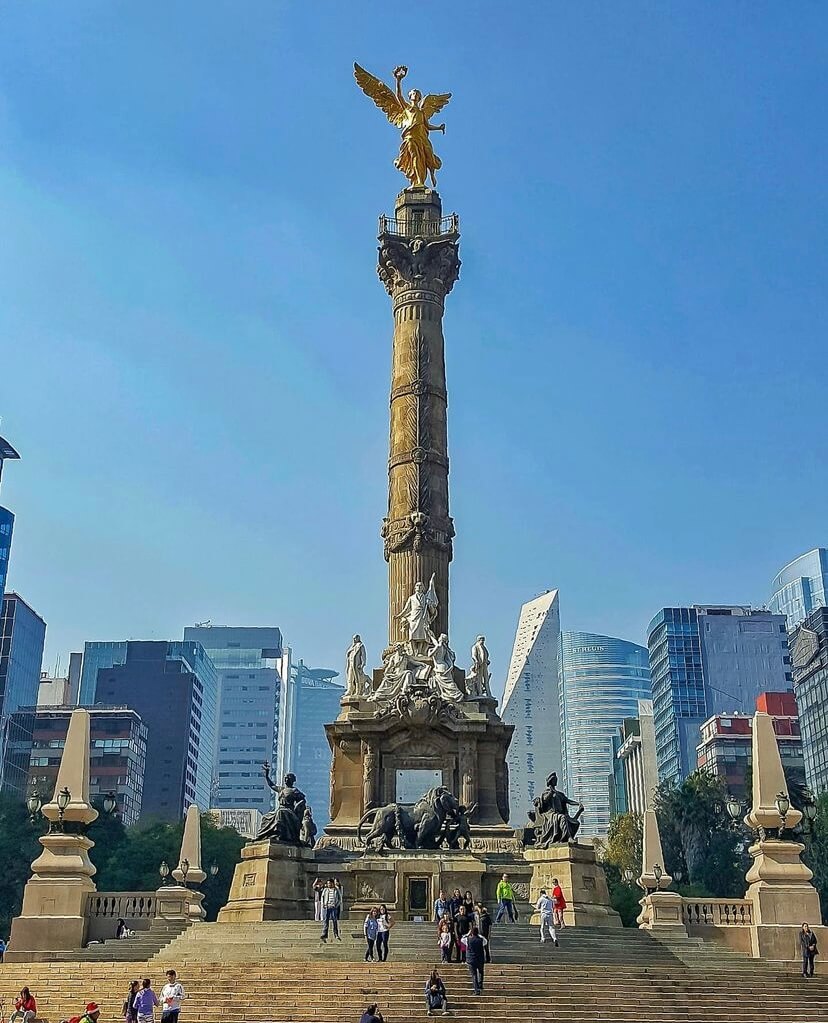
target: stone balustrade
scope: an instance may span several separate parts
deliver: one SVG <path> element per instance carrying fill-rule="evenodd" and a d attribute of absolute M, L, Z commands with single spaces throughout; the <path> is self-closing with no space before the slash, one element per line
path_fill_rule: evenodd
<path fill-rule="evenodd" d="M 682 898 L 682 919 L 686 927 L 723 926 L 751 926 L 753 922 L 753 903 L 746 899 L 712 899 Z"/>
<path fill-rule="evenodd" d="M 158 911 L 157 892 L 95 892 L 87 898 L 85 914 L 88 922 L 88 940 L 103 940 L 114 938 L 118 919 L 123 919 L 130 929 L 136 931 L 148 931 Z"/>

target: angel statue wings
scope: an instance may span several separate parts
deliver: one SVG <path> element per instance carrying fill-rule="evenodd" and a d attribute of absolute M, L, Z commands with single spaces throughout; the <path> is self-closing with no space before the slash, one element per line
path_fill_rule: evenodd
<path fill-rule="evenodd" d="M 402 135 L 399 155 L 394 164 L 408 179 L 411 186 L 420 188 L 425 186 L 427 175 L 431 178 L 432 187 L 436 187 L 436 171 L 441 168 L 441 160 L 435 153 L 429 138 L 429 132 L 439 131 L 445 134 L 445 124 L 436 125 L 430 124 L 430 118 L 441 110 L 451 98 L 451 93 L 430 94 L 423 98 L 419 90 L 413 88 L 406 99 L 403 95 L 401 85 L 409 70 L 404 66 L 395 67 L 393 74 L 396 85 L 395 92 L 377 78 L 355 63 L 354 72 L 357 83 L 363 91 L 383 111 L 394 126 L 401 129 Z"/>

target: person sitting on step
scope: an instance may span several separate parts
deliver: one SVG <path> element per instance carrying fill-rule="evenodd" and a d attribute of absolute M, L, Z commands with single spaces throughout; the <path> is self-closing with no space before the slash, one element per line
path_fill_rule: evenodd
<path fill-rule="evenodd" d="M 443 1015 L 448 1015 L 448 1006 L 446 989 L 437 969 L 435 967 L 432 971 L 430 976 L 425 985 L 425 996 L 427 1008 L 427 1015 L 432 1016 L 435 1010 L 440 1010 Z"/>
<path fill-rule="evenodd" d="M 371 1003 L 366 1008 L 360 1018 L 359 1023 L 385 1023 L 382 1015 L 379 1011 L 376 1003 Z"/>
<path fill-rule="evenodd" d="M 18 997 L 15 1001 L 15 1011 L 11 1014 L 9 1023 L 32 1023 L 36 1017 L 37 1009 L 36 1001 L 28 987 L 23 987 Z"/>

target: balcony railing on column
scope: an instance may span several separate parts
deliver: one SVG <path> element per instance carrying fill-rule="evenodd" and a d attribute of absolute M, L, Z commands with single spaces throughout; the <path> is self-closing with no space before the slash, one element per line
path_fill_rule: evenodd
<path fill-rule="evenodd" d="M 381 215 L 379 219 L 379 236 L 384 234 L 408 238 L 418 237 L 433 238 L 459 234 L 459 216 L 455 213 L 437 220 L 415 219 L 396 219 Z"/>

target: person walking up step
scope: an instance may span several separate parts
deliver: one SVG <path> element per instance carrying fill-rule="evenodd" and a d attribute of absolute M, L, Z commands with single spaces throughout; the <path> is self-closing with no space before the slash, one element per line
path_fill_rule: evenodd
<path fill-rule="evenodd" d="M 541 888 L 538 900 L 535 905 L 536 910 L 540 916 L 540 942 L 545 944 L 547 933 L 557 948 L 558 944 L 553 918 L 554 908 L 553 899 L 547 894 L 546 889 Z"/>
<path fill-rule="evenodd" d="M 162 990 L 160 999 L 162 1012 L 161 1023 L 178 1023 L 182 1003 L 186 996 L 183 986 L 178 980 L 175 970 L 171 969 L 166 972 L 167 982 Z"/>
<path fill-rule="evenodd" d="M 475 995 L 479 996 L 483 991 L 484 977 L 484 942 L 476 927 L 472 927 L 467 939 L 465 960 L 470 974 Z"/>
<path fill-rule="evenodd" d="M 485 905 L 479 905 L 477 915 L 477 923 L 478 929 L 485 942 L 485 959 L 486 963 L 491 963 L 491 937 L 492 919 Z"/>
<path fill-rule="evenodd" d="M 495 919 L 495 923 L 500 923 L 505 913 L 508 914 L 510 923 L 515 923 L 516 917 L 514 902 L 514 892 L 513 887 L 508 879 L 508 874 L 504 873 L 500 881 L 497 886 L 496 895 L 499 904 L 497 914 Z"/>
<path fill-rule="evenodd" d="M 341 896 L 335 885 L 333 878 L 329 878 L 321 893 L 320 901 L 323 917 L 324 926 L 321 936 L 321 941 L 326 942 L 329 934 L 329 926 L 332 922 L 334 936 L 337 940 L 341 940 L 339 932 L 339 908 Z"/>
<path fill-rule="evenodd" d="M 553 903 L 553 920 L 554 926 L 558 929 L 564 929 L 564 912 L 567 908 L 567 904 L 560 884 L 558 878 L 553 878 L 553 886 L 551 896 Z"/>

